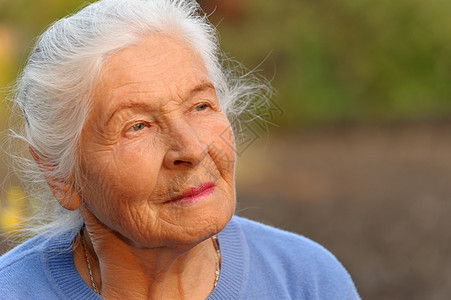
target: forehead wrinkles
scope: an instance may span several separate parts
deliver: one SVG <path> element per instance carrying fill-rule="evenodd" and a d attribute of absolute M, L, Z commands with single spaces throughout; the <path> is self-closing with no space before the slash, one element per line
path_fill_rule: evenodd
<path fill-rule="evenodd" d="M 121 85 L 116 83 L 115 89 L 109 89 L 108 95 L 111 100 L 109 106 L 131 105 L 141 103 L 153 110 L 168 114 L 172 113 L 176 107 L 181 105 L 192 97 L 200 86 L 209 84 L 213 87 L 210 80 L 201 67 L 194 67 L 184 72 L 179 72 L 174 75 L 174 80 L 170 81 L 160 78 L 144 79 L 137 81 L 130 81 Z M 215 91 L 209 91 L 205 88 L 206 92 L 213 93 Z"/>
<path fill-rule="evenodd" d="M 187 46 L 176 41 L 168 44 L 168 49 L 149 49 L 145 44 L 125 49 L 115 54 L 106 62 L 102 71 L 101 80 L 99 88 L 107 89 L 115 93 L 119 93 L 123 90 L 129 88 L 131 92 L 138 92 L 147 90 L 165 93 L 165 88 L 174 86 L 178 89 L 184 86 L 188 86 L 196 82 L 196 77 L 206 77 L 207 71 L 205 66 L 199 55 L 197 55 Z"/>
<path fill-rule="evenodd" d="M 158 86 L 160 90 L 164 85 L 165 76 L 172 72 L 168 72 L 173 66 L 173 62 L 164 63 L 144 57 L 142 62 L 134 61 L 135 60 L 129 61 L 124 60 L 110 61 L 102 71 L 102 75 L 99 88 L 111 92 L 112 95 L 119 96 L 124 92 L 134 92 L 139 93 L 151 89 L 152 86 Z"/>
<path fill-rule="evenodd" d="M 105 63 L 104 71 L 113 74 L 118 73 L 120 79 L 135 78 L 142 74 L 147 75 L 152 74 L 153 77 L 160 79 L 166 77 L 173 79 L 174 72 L 168 72 L 172 69 L 180 69 L 180 65 L 189 66 L 202 66 L 202 69 L 205 69 L 204 63 L 199 55 L 185 42 L 176 37 L 161 35 L 154 35 L 144 39 L 140 43 L 121 50 L 109 58 Z"/>

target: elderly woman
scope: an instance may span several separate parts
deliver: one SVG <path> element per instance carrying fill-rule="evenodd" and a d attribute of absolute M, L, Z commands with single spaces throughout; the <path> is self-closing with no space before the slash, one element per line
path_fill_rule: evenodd
<path fill-rule="evenodd" d="M 235 202 L 234 161 L 234 138 L 228 118 L 243 110 L 252 91 L 259 86 L 241 82 L 221 66 L 214 30 L 200 13 L 196 2 L 185 0 L 103 0 L 87 6 L 76 14 L 56 22 L 40 37 L 18 82 L 15 100 L 25 118 L 25 141 L 43 177 L 60 209 L 48 212 L 48 204 L 40 209 L 46 221 L 38 230 L 49 229 L 7 253 L 0 260 L 0 297 L 11 299 L 215 299 L 359 299 L 358 294 L 347 272 L 329 252 L 306 238 L 234 216 Z"/>

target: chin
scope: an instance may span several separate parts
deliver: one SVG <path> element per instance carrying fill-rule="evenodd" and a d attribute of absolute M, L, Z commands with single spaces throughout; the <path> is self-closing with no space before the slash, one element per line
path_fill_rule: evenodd
<path fill-rule="evenodd" d="M 201 202 L 182 207 L 176 206 L 166 207 L 159 215 L 160 218 L 149 228 L 143 228 L 141 229 L 144 234 L 136 239 L 135 243 L 141 245 L 140 248 L 149 248 L 178 246 L 184 246 L 193 247 L 198 244 L 223 230 L 234 214 L 235 206 L 235 200 L 228 197 L 212 197 L 207 201 Z"/>
<path fill-rule="evenodd" d="M 200 214 L 197 214 L 195 217 L 191 216 L 191 220 L 186 223 L 191 223 L 188 226 L 184 227 L 184 234 L 188 243 L 193 242 L 199 242 L 203 240 L 207 239 L 223 230 L 228 223 L 232 217 L 234 212 L 234 205 L 227 206 L 229 205 L 218 208 L 209 209 Z"/>
<path fill-rule="evenodd" d="M 195 216 L 191 215 L 190 225 L 184 228 L 185 236 L 187 238 L 186 242 L 190 243 L 191 242 L 200 242 L 207 239 L 223 230 L 228 223 L 232 217 L 234 213 L 234 203 L 227 203 L 220 206 L 216 206 L 207 208 L 201 213 L 196 214 Z"/>

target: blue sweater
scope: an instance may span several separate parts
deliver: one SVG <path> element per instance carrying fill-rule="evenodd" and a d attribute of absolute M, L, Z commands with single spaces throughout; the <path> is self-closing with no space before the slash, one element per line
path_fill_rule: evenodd
<path fill-rule="evenodd" d="M 227 226 L 218 236 L 221 252 L 221 271 L 218 283 L 208 299 L 337 299 L 360 299 L 350 276 L 332 254 L 319 245 L 301 236 L 257 223 L 249 220 L 234 216 Z M 71 244 L 76 232 L 67 232 L 58 236 L 46 238 L 42 235 L 35 237 L 0 257 L 0 299 L 101 299 L 80 277 L 74 266 Z"/>

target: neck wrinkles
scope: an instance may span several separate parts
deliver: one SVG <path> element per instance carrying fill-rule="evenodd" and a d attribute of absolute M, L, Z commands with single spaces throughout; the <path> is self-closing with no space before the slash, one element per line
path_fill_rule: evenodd
<path fill-rule="evenodd" d="M 193 247 L 183 247 L 144 249 L 139 249 L 128 244 L 117 235 L 109 231 L 104 232 L 99 236 L 98 229 L 93 239 L 89 233 L 89 224 L 87 230 L 83 231 L 94 281 L 104 299 L 125 298 L 172 299 L 205 298 L 210 294 L 215 284 L 217 256 L 215 246 L 210 238 Z M 92 288 L 91 280 L 85 257 L 75 259 L 77 270 L 86 283 Z M 74 250 L 74 259 L 76 254 L 80 255 L 84 254 L 83 249 Z"/>

